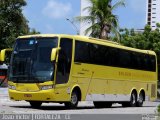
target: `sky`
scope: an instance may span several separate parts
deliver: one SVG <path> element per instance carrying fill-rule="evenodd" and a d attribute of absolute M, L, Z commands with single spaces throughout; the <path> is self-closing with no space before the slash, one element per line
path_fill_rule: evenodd
<path fill-rule="evenodd" d="M 23 12 L 25 16 L 29 22 L 29 26 L 30 28 L 34 28 L 38 31 L 45 34 L 47 33 L 60 34 L 76 34 L 76 30 L 75 29 L 70 22 L 66 20 L 67 18 L 71 20 L 71 22 L 73 18 L 77 16 L 80 16 L 80 0 L 26 0 L 28 5 L 23 8 Z M 117 15 L 119 20 L 119 24 L 120 28 L 125 28 L 132 29 L 130 28 L 139 29 L 143 29 L 145 25 L 146 21 L 146 12 L 145 14 L 146 8 L 146 0 L 125 0 L 125 7 L 121 7 L 116 9 L 113 13 Z M 78 29 L 80 28 L 78 24 L 75 23 Z"/>

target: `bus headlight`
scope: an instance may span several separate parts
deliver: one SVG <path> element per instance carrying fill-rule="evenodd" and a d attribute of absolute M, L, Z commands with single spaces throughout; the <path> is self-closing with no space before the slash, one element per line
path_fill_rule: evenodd
<path fill-rule="evenodd" d="M 16 90 L 16 87 L 12 85 L 8 85 L 8 88 L 14 90 Z"/>
<path fill-rule="evenodd" d="M 46 90 L 54 88 L 54 86 L 52 85 L 44 85 L 46 86 L 41 86 L 41 90 Z"/>

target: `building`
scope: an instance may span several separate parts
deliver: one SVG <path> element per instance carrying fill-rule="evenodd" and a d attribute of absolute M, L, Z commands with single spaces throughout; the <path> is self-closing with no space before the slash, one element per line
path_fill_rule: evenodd
<path fill-rule="evenodd" d="M 147 12 L 145 13 L 147 13 L 146 17 L 147 15 L 146 19 L 146 23 L 151 26 L 152 30 L 155 30 L 156 28 L 156 23 L 160 23 L 160 0 L 147 0 Z"/>
<path fill-rule="evenodd" d="M 85 36 L 89 36 L 89 34 L 87 35 L 85 35 L 85 31 L 88 27 L 92 26 L 91 25 L 90 21 L 89 21 L 85 23 L 81 22 L 80 25 L 80 35 Z M 81 16 L 88 16 L 88 14 L 87 10 L 85 10 L 83 9 L 89 6 L 89 4 L 87 0 L 86 0 L 81 0 Z"/>

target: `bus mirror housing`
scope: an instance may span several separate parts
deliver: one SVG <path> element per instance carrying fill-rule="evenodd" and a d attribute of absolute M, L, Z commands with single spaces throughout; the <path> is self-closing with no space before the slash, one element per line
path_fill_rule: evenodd
<path fill-rule="evenodd" d="M 6 52 L 11 52 L 13 50 L 11 49 L 3 49 L 2 51 L 1 49 L 0 56 L 0 61 L 3 62 L 5 61 L 6 56 Z"/>
<path fill-rule="evenodd" d="M 53 48 L 51 52 L 51 61 L 55 61 L 56 59 L 56 58 L 58 51 L 62 48 Z"/>

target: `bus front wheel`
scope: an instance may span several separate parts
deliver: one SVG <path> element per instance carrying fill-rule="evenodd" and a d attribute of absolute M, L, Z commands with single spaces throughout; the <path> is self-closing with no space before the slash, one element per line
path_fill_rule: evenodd
<path fill-rule="evenodd" d="M 29 101 L 30 104 L 32 108 L 39 108 L 42 104 L 42 102 L 38 101 Z"/>
<path fill-rule="evenodd" d="M 71 95 L 71 101 L 69 102 L 64 103 L 66 108 L 69 109 L 73 109 L 77 107 L 78 103 L 78 92 L 74 91 L 73 91 Z"/>

